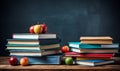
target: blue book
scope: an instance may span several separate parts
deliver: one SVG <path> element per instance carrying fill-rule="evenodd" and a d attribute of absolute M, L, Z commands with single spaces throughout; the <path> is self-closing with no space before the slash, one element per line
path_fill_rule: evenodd
<path fill-rule="evenodd" d="M 82 44 L 79 42 L 68 42 L 69 46 L 69 47 L 76 48 L 81 48 L 79 49 L 85 48 L 89 49 L 90 47 L 90 49 L 95 48 L 119 48 L 119 44 L 118 43 L 112 44 L 107 44 L 109 45 L 105 44 L 104 45 L 102 44 L 103 45 L 97 44 Z"/>
<path fill-rule="evenodd" d="M 75 62 L 77 63 L 76 64 L 84 65 L 89 66 L 96 66 L 101 65 L 114 63 L 114 60 L 79 60 Z"/>
<path fill-rule="evenodd" d="M 55 56 L 41 56 L 43 57 L 35 56 L 37 57 L 28 56 L 29 62 L 29 64 L 60 64 L 60 57 L 62 56 L 58 55 L 53 55 Z M 17 57 L 18 61 L 20 61 L 20 59 L 24 56 L 14 56 Z M 17 63 L 20 64 L 20 62 Z"/>

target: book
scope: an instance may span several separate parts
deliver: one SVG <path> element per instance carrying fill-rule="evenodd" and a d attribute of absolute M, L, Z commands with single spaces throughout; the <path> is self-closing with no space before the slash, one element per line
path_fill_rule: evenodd
<path fill-rule="evenodd" d="M 87 49 L 91 48 L 89 49 L 94 48 L 99 48 L 97 49 L 102 48 L 119 48 L 119 43 L 109 44 L 101 44 L 103 45 L 97 44 L 81 44 L 81 42 L 68 42 L 69 47 L 76 48 L 81 48 L 79 49 L 85 48 L 89 48 Z"/>
<path fill-rule="evenodd" d="M 14 52 L 12 53 L 17 52 L 22 52 L 20 53 L 24 52 L 22 53 L 27 52 L 32 52 L 30 53 L 38 52 L 49 51 L 56 50 L 60 50 L 60 48 L 54 48 L 50 49 L 9 49 L 9 52 Z"/>
<path fill-rule="evenodd" d="M 81 44 L 112 44 L 112 41 L 106 40 L 105 41 L 99 40 L 90 41 L 88 40 L 85 40 L 81 41 Z"/>
<path fill-rule="evenodd" d="M 73 57 L 88 58 L 97 58 L 95 57 L 100 58 L 110 58 L 114 56 L 114 54 L 112 53 L 83 53 L 71 52 L 66 52 L 64 55 L 64 56 Z"/>
<path fill-rule="evenodd" d="M 83 49 L 71 48 L 71 51 L 81 53 L 114 53 L 118 52 L 118 49 Z"/>
<path fill-rule="evenodd" d="M 103 40 L 108 41 L 112 41 L 113 39 L 109 36 L 84 36 L 80 37 L 80 40 L 83 41 L 97 41 L 95 40 L 99 41 L 97 40 L 105 41 Z"/>
<path fill-rule="evenodd" d="M 14 33 L 12 36 L 13 39 L 52 39 L 57 38 L 56 35 L 57 34 L 36 34 L 24 33 Z"/>
<path fill-rule="evenodd" d="M 31 65 L 32 64 L 56 64 L 54 65 L 59 64 L 60 64 L 60 57 L 62 56 L 58 55 L 54 55 L 50 56 L 41 56 L 43 57 L 35 56 L 36 57 L 31 56 L 27 56 L 29 60 L 29 64 Z M 19 62 L 20 60 L 23 56 L 15 56 L 18 60 Z M 20 62 L 17 63 L 20 64 Z"/>
<path fill-rule="evenodd" d="M 114 44 L 109 44 L 101 45 L 101 47 L 108 48 L 119 48 L 119 43 L 112 43 Z"/>
<path fill-rule="evenodd" d="M 77 64 L 89 66 L 96 66 L 108 64 L 114 63 L 114 60 L 77 60 L 76 63 Z"/>
<path fill-rule="evenodd" d="M 113 58 L 105 57 L 76 57 L 76 60 L 111 60 Z"/>
<path fill-rule="evenodd" d="M 55 54 L 59 54 L 60 52 L 60 50 L 50 50 L 52 51 L 48 51 L 36 52 L 12 52 L 11 51 L 10 56 L 42 56 Z"/>
<path fill-rule="evenodd" d="M 51 44 L 55 44 L 61 42 L 60 38 L 57 38 L 53 39 L 7 39 L 8 43 L 6 44 L 34 44 L 45 45 L 48 44 L 46 45 Z"/>
<path fill-rule="evenodd" d="M 13 49 L 30 49 L 33 50 L 31 49 L 35 50 L 34 49 L 38 50 L 42 49 L 46 49 L 59 48 L 60 46 L 59 42 L 58 44 L 54 44 L 46 45 L 32 44 L 8 44 L 6 45 L 8 50 Z"/>

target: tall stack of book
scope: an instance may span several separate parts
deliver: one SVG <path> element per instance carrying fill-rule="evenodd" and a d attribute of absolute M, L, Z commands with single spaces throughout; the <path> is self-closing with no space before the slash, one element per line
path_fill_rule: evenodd
<path fill-rule="evenodd" d="M 61 42 L 60 38 L 57 37 L 56 34 L 37 34 L 21 33 L 14 33 L 12 37 L 12 39 L 7 39 L 8 42 L 6 46 L 7 46 L 7 48 L 10 52 L 10 56 L 15 56 L 19 59 L 18 60 L 20 60 L 20 58 L 24 57 L 28 57 L 29 59 L 29 64 L 59 64 L 60 56 L 58 55 L 54 55 L 60 53 L 60 40 Z"/>
<path fill-rule="evenodd" d="M 113 57 L 114 53 L 117 53 L 119 48 L 119 44 L 117 43 L 113 43 L 112 40 L 113 40 L 112 38 L 108 36 L 103 37 L 99 36 L 101 37 L 80 37 L 80 42 L 69 42 L 69 46 L 72 52 L 65 53 L 65 57 L 66 56 L 76 57 L 76 63 L 78 64 L 92 66 L 101 65 L 105 64 L 114 63 L 114 60 L 110 59 Z M 98 64 L 95 64 L 96 63 Z"/>

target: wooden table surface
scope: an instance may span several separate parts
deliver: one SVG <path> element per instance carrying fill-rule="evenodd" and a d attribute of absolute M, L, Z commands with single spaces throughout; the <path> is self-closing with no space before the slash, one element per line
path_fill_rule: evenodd
<path fill-rule="evenodd" d="M 21 65 L 13 66 L 9 65 L 8 61 L 9 59 L 9 57 L 0 57 L 0 71 L 7 71 L 5 70 L 11 71 L 15 71 L 13 70 L 17 71 L 21 71 L 19 70 L 26 71 L 44 71 L 42 70 L 47 71 L 54 71 L 52 70 L 57 71 L 63 70 L 61 71 L 65 70 L 63 71 L 74 71 L 72 70 L 78 71 L 82 70 L 83 71 L 88 71 L 86 70 L 93 71 L 107 71 L 105 70 L 110 71 L 120 71 L 120 65 L 107 65 L 92 67 L 88 66 L 76 65 L 36 65 L 22 66 Z"/>

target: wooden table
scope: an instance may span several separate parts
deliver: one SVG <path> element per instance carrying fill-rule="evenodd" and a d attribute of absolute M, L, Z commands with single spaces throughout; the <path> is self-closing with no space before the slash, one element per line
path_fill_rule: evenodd
<path fill-rule="evenodd" d="M 13 66 L 9 65 L 8 61 L 9 57 L 0 57 L 0 71 L 7 71 L 5 70 L 10 71 L 75 71 L 73 70 L 78 71 L 89 71 L 87 70 L 92 71 L 120 71 L 120 65 L 107 65 L 92 67 L 87 66 L 75 65 L 34 65 L 24 66 L 16 65 L 18 66 Z"/>

